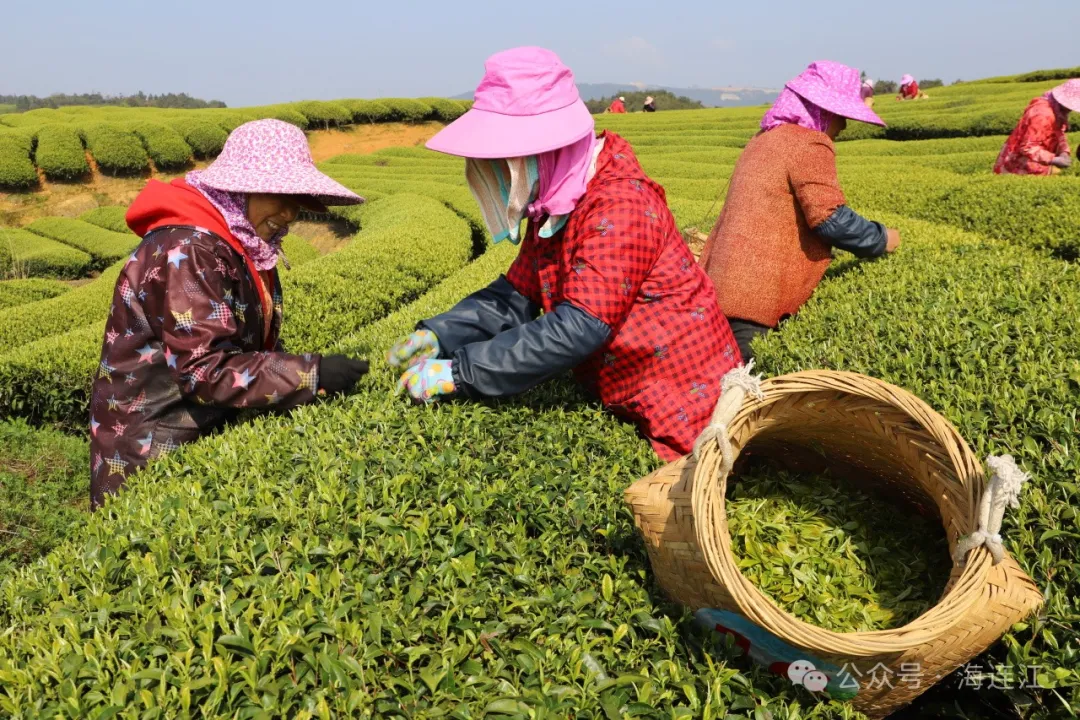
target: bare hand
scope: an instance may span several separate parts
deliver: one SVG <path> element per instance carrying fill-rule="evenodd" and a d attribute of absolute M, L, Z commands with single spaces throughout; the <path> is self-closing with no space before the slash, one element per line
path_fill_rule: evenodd
<path fill-rule="evenodd" d="M 1066 153 L 1063 153 L 1052 160 L 1050 165 L 1063 169 L 1071 167 L 1072 163 L 1072 159 L 1070 155 Z"/>
<path fill-rule="evenodd" d="M 892 228 L 887 228 L 887 236 L 886 253 L 892 253 L 897 250 L 901 243 L 901 239 L 899 231 Z"/>

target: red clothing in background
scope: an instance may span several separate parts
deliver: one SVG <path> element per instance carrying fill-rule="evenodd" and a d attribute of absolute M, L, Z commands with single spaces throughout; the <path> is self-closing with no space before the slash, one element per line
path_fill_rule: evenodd
<path fill-rule="evenodd" d="M 620 100 L 616 98 L 611 104 L 607 110 L 608 113 L 622 114 L 627 112 L 624 103 Z"/>
<path fill-rule="evenodd" d="M 1068 118 L 1062 118 L 1055 110 L 1051 101 L 1041 97 L 1031 101 L 1017 126 L 1007 140 L 995 164 L 994 172 L 998 174 L 1048 175 L 1052 173 L 1051 161 L 1057 156 L 1071 153 L 1066 135 Z"/>

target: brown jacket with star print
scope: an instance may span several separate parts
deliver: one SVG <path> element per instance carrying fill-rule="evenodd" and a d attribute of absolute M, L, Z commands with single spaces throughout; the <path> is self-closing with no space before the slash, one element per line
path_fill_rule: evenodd
<path fill-rule="evenodd" d="M 91 402 L 91 505 L 97 508 L 109 493 L 116 492 L 133 472 L 152 459 L 225 424 L 242 408 L 286 408 L 313 401 L 318 385 L 319 356 L 285 354 L 279 339 L 281 324 L 281 288 L 277 272 L 257 273 L 217 210 L 195 190 L 179 180 L 168 185 L 152 180 L 128 211 L 128 223 L 143 239 L 117 279 Z"/>

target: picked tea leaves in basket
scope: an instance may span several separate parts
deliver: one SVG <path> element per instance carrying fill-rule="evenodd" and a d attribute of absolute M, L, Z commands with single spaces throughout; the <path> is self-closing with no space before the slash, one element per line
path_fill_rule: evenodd
<path fill-rule="evenodd" d="M 922 401 L 898 387 L 855 373 L 809 370 L 756 383 L 746 368 L 729 374 L 712 423 L 699 440 L 694 454 L 659 469 L 625 491 L 644 539 L 654 573 L 667 594 L 696 613 L 698 620 L 716 631 L 732 636 L 748 656 L 809 691 L 849 701 L 856 710 L 878 719 L 907 704 L 953 670 L 983 651 L 1042 603 L 1041 592 L 1004 549 L 998 532 L 1005 507 L 1014 501 L 1024 476 L 1009 458 L 992 459 L 993 480 L 988 483 L 981 465 L 952 425 Z M 746 557 L 784 552 L 778 538 L 775 547 L 746 548 L 745 517 L 732 518 L 753 495 L 767 490 L 768 477 L 756 488 L 739 489 L 732 506 L 727 505 L 728 482 L 755 482 L 753 473 L 740 477 L 750 457 L 781 463 L 789 484 L 794 476 L 825 473 L 861 493 L 883 496 L 923 517 L 934 518 L 945 541 L 912 551 L 916 563 L 925 562 L 928 570 L 910 581 L 925 584 L 905 597 L 891 590 L 887 599 L 895 608 L 913 595 L 937 598 L 921 614 L 901 612 L 907 622 L 897 627 L 872 613 L 874 598 L 868 598 L 866 623 L 849 620 L 844 627 L 822 619 L 821 609 L 809 606 L 813 593 L 785 592 L 783 563 L 768 566 L 768 577 L 759 577 L 764 568 L 744 566 Z M 934 565 L 949 570 L 944 590 L 932 581 Z M 859 591 L 860 578 L 840 596 L 849 607 Z M 895 682 L 914 667 L 918 667 L 919 683 Z M 894 682 L 868 682 L 871 672 L 893 678 Z M 778 503 L 789 502 L 799 494 L 793 486 L 790 498 L 772 498 Z M 782 490 L 781 474 L 771 482 Z M 733 527 L 742 545 L 733 544 Z"/>

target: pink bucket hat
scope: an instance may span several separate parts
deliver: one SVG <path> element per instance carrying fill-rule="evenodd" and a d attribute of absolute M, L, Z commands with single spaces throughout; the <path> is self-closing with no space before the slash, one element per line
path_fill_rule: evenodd
<path fill-rule="evenodd" d="M 433 137 L 426 145 L 429 149 L 452 155 L 478 159 L 497 159 L 535 155 L 569 146 L 594 132 L 594 120 L 580 97 L 571 72 L 552 51 L 537 47 L 520 47 L 492 55 L 485 63 L 485 74 L 475 92 L 473 108 Z"/>
<path fill-rule="evenodd" d="M 1051 93 L 1054 98 L 1058 103 L 1072 111 L 1076 112 L 1080 112 L 1080 79 L 1072 79 L 1054 88 Z"/>
<path fill-rule="evenodd" d="M 198 174 L 200 182 L 211 188 L 228 192 L 286 194 L 313 197 L 322 205 L 352 205 L 363 203 L 364 199 L 316 169 L 304 131 L 291 124 L 273 119 L 265 119 L 241 124 L 229 136 L 221 153 L 214 162 Z"/>
<path fill-rule="evenodd" d="M 885 126 L 885 122 L 863 102 L 861 94 L 861 74 L 858 70 L 833 61 L 819 61 L 813 63 L 799 76 L 787 83 L 786 87 L 807 101 L 827 111 L 853 120 Z"/>
<path fill-rule="evenodd" d="M 910 84 L 915 81 L 913 76 L 909 74 L 904 74 L 901 79 L 900 84 L 902 87 Z"/>

